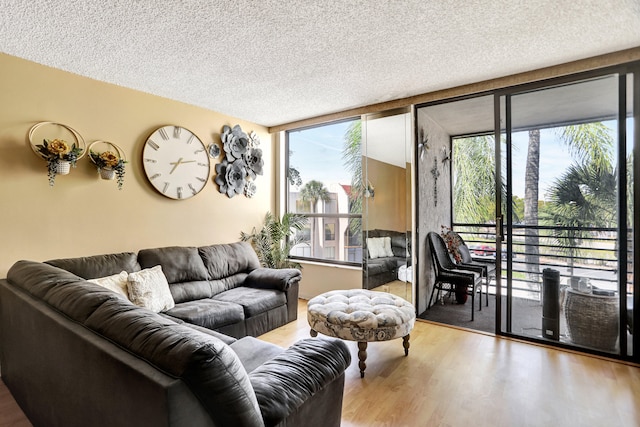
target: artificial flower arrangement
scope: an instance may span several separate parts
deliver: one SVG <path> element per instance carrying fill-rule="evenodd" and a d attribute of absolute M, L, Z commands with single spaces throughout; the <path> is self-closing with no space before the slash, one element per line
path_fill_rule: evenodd
<path fill-rule="evenodd" d="M 457 233 L 454 232 L 451 228 L 441 225 L 441 235 L 446 245 L 453 262 L 456 264 L 462 264 L 462 256 L 459 250 L 459 248 L 462 243 L 462 241 Z"/>
<path fill-rule="evenodd" d="M 115 153 L 108 150 L 101 153 L 91 150 L 90 151 L 89 156 L 92 162 L 95 164 L 103 179 L 113 179 L 114 175 L 117 176 L 118 189 L 121 190 L 124 182 L 125 170 L 125 164 L 128 162 Z"/>
<path fill-rule="evenodd" d="M 36 146 L 39 154 L 47 160 L 49 185 L 52 186 L 55 184 L 55 178 L 56 174 L 69 174 L 69 166 L 76 167 L 76 162 L 84 151 L 74 143 L 70 146 L 67 142 L 61 139 L 48 140 L 44 139 L 42 144 Z"/>
<path fill-rule="evenodd" d="M 251 197 L 256 194 L 257 188 L 255 182 L 256 176 L 263 174 L 264 161 L 262 158 L 262 150 L 257 148 L 260 143 L 258 136 L 252 131 L 248 136 L 238 124 L 232 128 L 225 125 L 221 136 L 221 141 L 223 145 L 223 149 L 226 154 L 222 162 L 216 165 L 215 168 L 217 175 L 214 181 L 218 184 L 220 193 L 226 194 L 229 198 L 233 197 L 237 194 L 243 194 L 247 197 Z"/>

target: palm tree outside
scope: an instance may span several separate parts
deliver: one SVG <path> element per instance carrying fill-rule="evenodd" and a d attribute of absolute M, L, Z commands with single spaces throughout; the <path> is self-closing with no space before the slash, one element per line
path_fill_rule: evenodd
<path fill-rule="evenodd" d="M 524 214 L 525 236 L 525 262 L 527 273 L 527 279 L 531 282 L 538 282 L 539 278 L 539 239 L 537 227 L 538 223 L 539 180 L 540 164 L 540 129 L 533 129 L 528 131 L 529 139 L 525 175 Z"/>
<path fill-rule="evenodd" d="M 351 173 L 351 190 L 349 196 L 349 214 L 362 214 L 363 208 L 363 197 L 365 188 L 364 184 L 363 167 L 362 143 L 361 130 L 361 120 L 356 120 L 351 123 L 345 133 L 344 140 L 344 146 L 342 156 L 345 168 Z M 350 222 L 350 234 L 354 236 L 360 235 L 362 228 L 362 219 L 352 219 Z"/>
<path fill-rule="evenodd" d="M 592 215 L 588 210 L 600 205 L 592 196 L 589 203 L 583 203 L 586 199 L 579 197 L 584 186 L 597 185 L 590 179 L 597 177 L 608 181 L 612 168 L 614 139 L 610 130 L 602 121 L 555 128 L 560 142 L 566 146 L 577 164 L 571 167 L 561 178 L 557 179 L 550 191 L 551 198 L 547 213 L 543 217 L 546 225 L 568 227 L 571 231 L 556 231 L 557 242 L 569 253 L 570 272 L 573 272 L 573 257 L 575 253 L 575 247 L 584 231 L 572 230 L 571 227 L 587 226 Z M 528 282 L 539 282 L 541 276 L 539 271 L 540 259 L 539 248 L 538 223 L 540 156 L 540 129 L 533 129 L 529 131 L 528 152 L 525 173 L 525 207 L 524 211 L 525 227 L 525 262 Z M 614 197 L 614 203 L 610 206 L 615 207 L 615 178 L 613 188 L 608 189 Z M 598 191 L 598 197 L 608 199 L 608 195 Z M 600 212 L 601 217 L 608 217 L 605 212 Z"/>
<path fill-rule="evenodd" d="M 317 213 L 318 201 L 328 202 L 330 199 L 330 195 L 328 190 L 321 181 L 311 180 L 303 186 L 300 192 L 301 201 L 310 203 L 311 213 L 313 214 Z M 317 217 L 311 217 L 312 227 L 311 237 L 312 257 L 322 258 L 321 250 L 322 251 L 321 241 L 322 240 L 319 234 L 318 219 Z"/>
<path fill-rule="evenodd" d="M 586 164 L 574 164 L 559 178 L 555 181 L 549 192 L 549 202 L 545 204 L 541 217 L 542 222 L 557 227 L 554 232 L 555 243 L 562 252 L 568 255 L 568 267 L 570 276 L 573 277 L 574 257 L 578 255 L 581 240 L 592 235 L 590 228 L 596 228 L 615 227 L 617 222 L 616 199 L 617 182 L 614 168 L 610 165 L 603 165 L 593 162 Z"/>
<path fill-rule="evenodd" d="M 513 223 L 524 220 L 525 239 L 520 243 L 524 249 L 524 276 L 529 287 L 538 289 L 535 284 L 540 282 L 540 244 L 538 225 L 565 228 L 565 230 L 556 232 L 554 245 L 567 255 L 568 267 L 571 274 L 576 245 L 583 234 L 573 232 L 568 234 L 566 230 L 575 227 L 597 225 L 601 227 L 609 226 L 614 218 L 616 186 L 614 169 L 612 165 L 614 140 L 612 130 L 604 123 L 597 122 L 556 128 L 551 132 L 545 132 L 541 138 L 554 137 L 557 143 L 564 145 L 575 163 L 555 180 L 546 193 L 547 202 L 541 201 L 539 192 L 541 159 L 540 154 L 541 132 L 538 128 L 527 131 L 525 143 L 527 148 L 525 168 L 524 200 L 512 193 Z M 495 147 L 493 135 L 480 135 L 453 139 L 454 170 L 453 195 L 453 223 L 491 224 L 495 215 Z M 575 191 L 588 193 L 585 203 L 576 203 L 567 190 L 569 186 Z M 559 190 L 559 186 L 565 187 L 564 191 Z M 506 187 L 502 191 L 506 196 Z"/>
<path fill-rule="evenodd" d="M 455 139 L 453 145 L 453 163 L 454 183 L 453 187 L 454 223 L 476 223 L 480 224 L 493 222 L 495 215 L 495 158 L 494 139 L 493 135 L 482 135 Z"/>

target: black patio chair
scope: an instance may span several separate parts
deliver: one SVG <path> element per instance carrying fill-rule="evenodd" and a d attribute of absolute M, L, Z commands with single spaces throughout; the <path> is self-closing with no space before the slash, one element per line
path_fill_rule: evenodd
<path fill-rule="evenodd" d="M 473 259 L 470 250 L 462 238 L 458 234 L 458 236 L 462 242 L 458 249 L 462 258 L 462 263 L 455 266 L 459 269 L 468 270 L 476 272 L 479 272 L 485 281 L 485 290 L 486 306 L 488 306 L 489 300 L 489 286 L 490 280 L 496 276 L 496 272 L 495 261 L 482 261 Z"/>
<path fill-rule="evenodd" d="M 429 232 L 427 238 L 435 271 L 435 281 L 429 301 L 428 308 L 430 308 L 432 304 L 434 294 L 437 288 L 436 300 L 439 299 L 441 291 L 451 292 L 462 287 L 466 293 L 471 295 L 471 320 L 474 320 L 475 293 L 479 291 L 480 295 L 479 307 L 481 310 L 482 285 L 481 273 L 468 270 L 459 269 L 457 265 L 453 263 L 450 257 L 444 241 L 438 233 L 433 232 Z"/>

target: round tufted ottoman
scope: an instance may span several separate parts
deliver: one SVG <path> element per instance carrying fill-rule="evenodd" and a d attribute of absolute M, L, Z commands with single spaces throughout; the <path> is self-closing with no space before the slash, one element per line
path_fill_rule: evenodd
<path fill-rule="evenodd" d="M 358 342 L 358 353 L 360 373 L 363 378 L 366 367 L 366 350 L 368 342 L 390 340 L 402 337 L 405 356 L 408 355 L 410 334 L 416 318 L 414 305 L 393 294 L 359 289 L 352 290 L 337 290 L 324 293 L 309 300 L 307 314 L 312 336 L 316 337 L 318 332 L 325 335 Z"/>

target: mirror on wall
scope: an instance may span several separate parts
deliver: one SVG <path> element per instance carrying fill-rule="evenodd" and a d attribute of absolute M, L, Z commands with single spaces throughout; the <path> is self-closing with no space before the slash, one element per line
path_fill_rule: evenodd
<path fill-rule="evenodd" d="M 402 297 L 409 301 L 413 301 L 411 248 L 412 232 L 411 162 L 412 156 L 412 117 L 410 108 L 404 108 L 362 116 L 363 183 L 365 187 L 363 203 L 363 288 L 372 290 L 390 292 Z"/>

